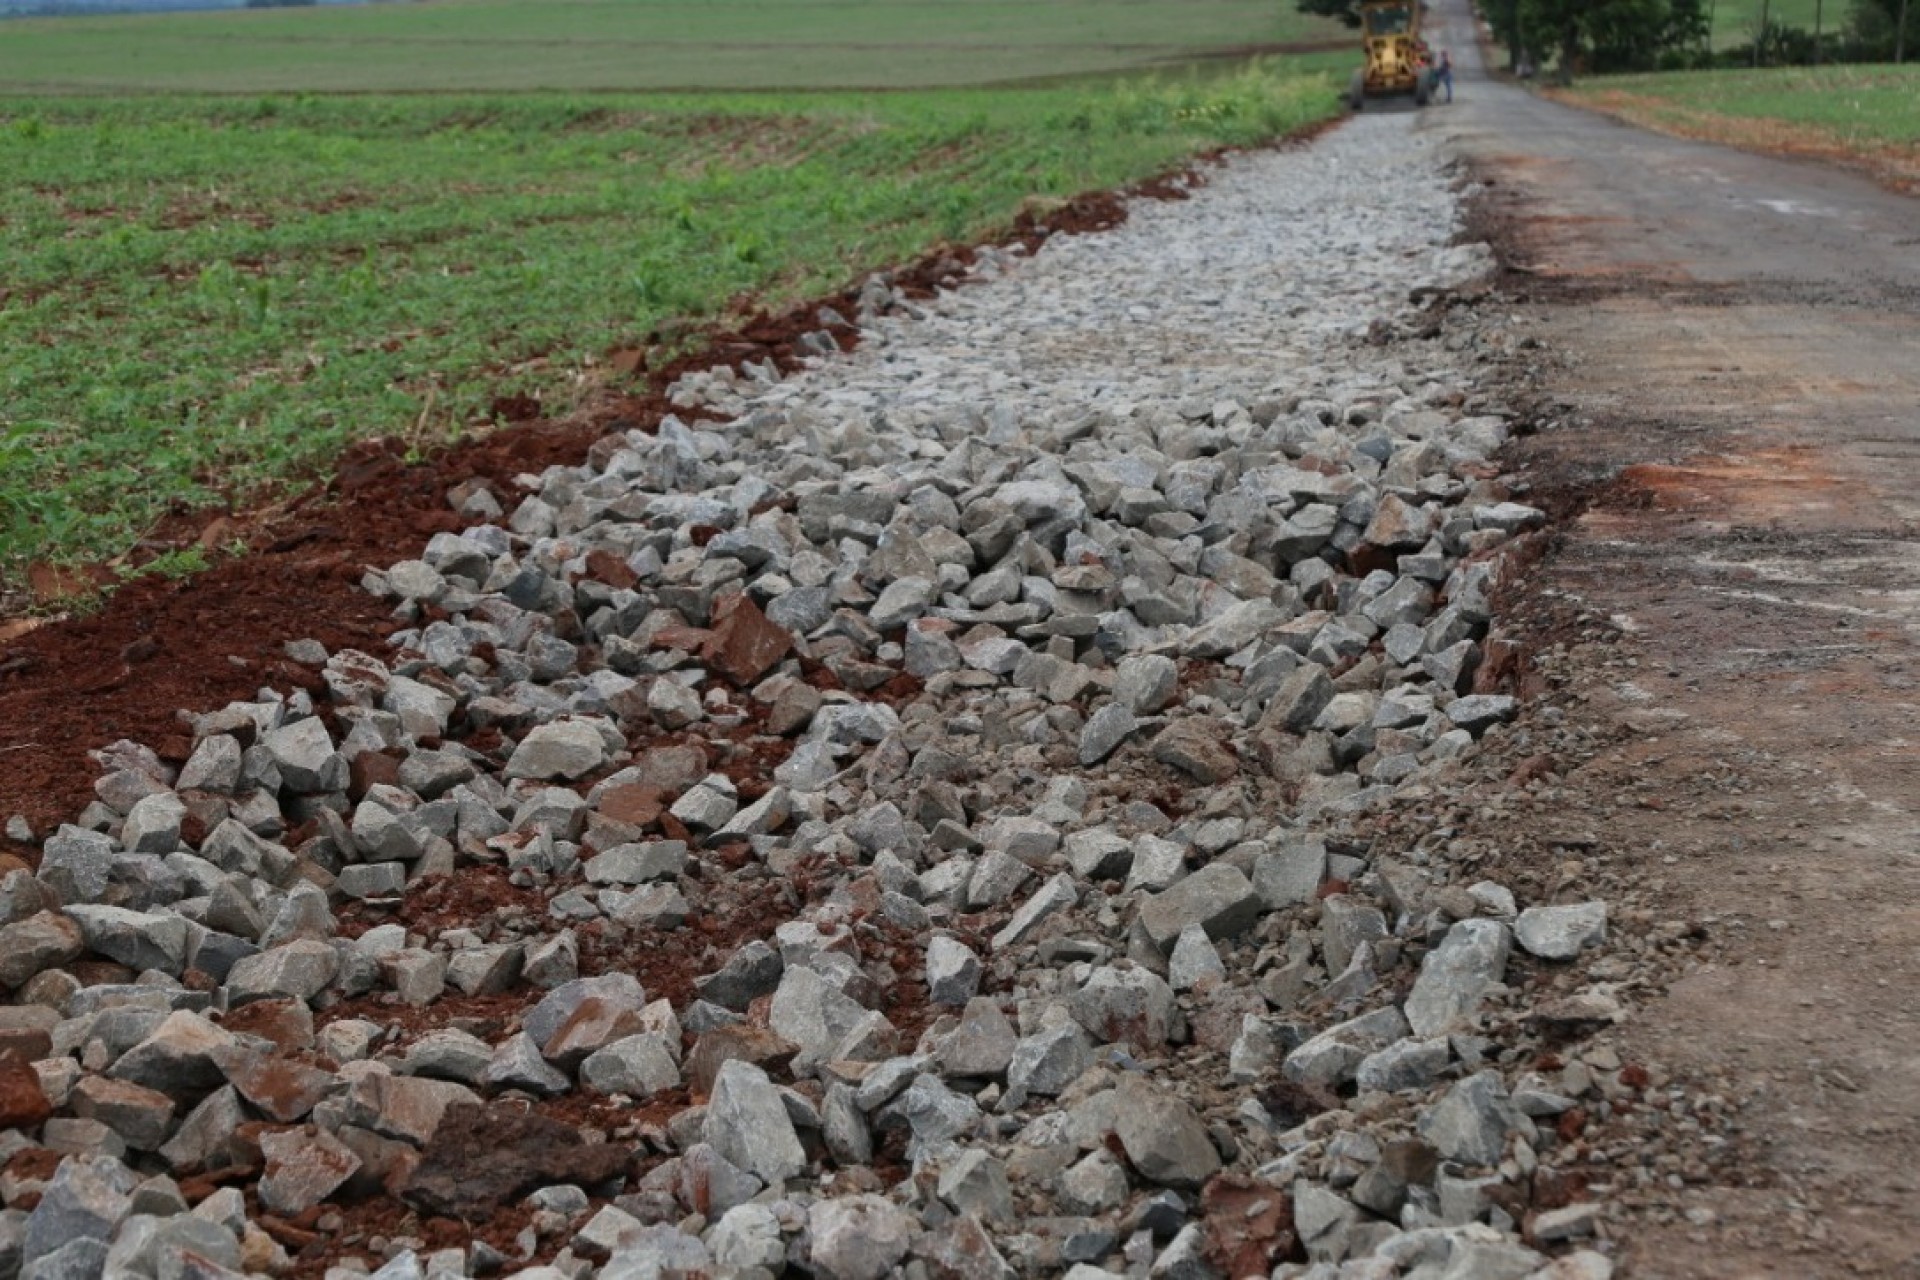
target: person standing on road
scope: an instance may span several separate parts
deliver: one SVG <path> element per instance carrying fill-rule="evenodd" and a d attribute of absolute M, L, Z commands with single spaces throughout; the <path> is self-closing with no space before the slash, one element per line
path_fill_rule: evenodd
<path fill-rule="evenodd" d="M 1435 73 L 1437 84 L 1445 89 L 1446 103 L 1451 103 L 1453 94 L 1453 73 L 1449 51 L 1443 48 L 1439 52 Z"/>

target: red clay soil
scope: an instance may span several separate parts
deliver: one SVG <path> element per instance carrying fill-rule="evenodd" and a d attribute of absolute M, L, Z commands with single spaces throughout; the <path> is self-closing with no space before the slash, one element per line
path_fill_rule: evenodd
<path fill-rule="evenodd" d="M 185 580 L 145 579 L 122 586 L 95 612 L 28 630 L 21 621 L 0 628 L 0 820 L 22 813 L 40 837 L 85 807 L 97 772 L 85 753 L 123 737 L 145 743 L 178 763 L 193 745 L 178 709 L 210 710 L 253 695 L 263 686 L 313 686 L 314 675 L 284 659 L 282 645 L 301 637 L 380 654 L 396 626 L 385 605 L 356 586 L 363 572 L 415 553 L 433 533 L 463 527 L 445 495 L 464 480 L 483 479 L 509 500 L 514 476 L 584 459 L 593 442 L 611 432 L 654 428 L 671 409 L 663 390 L 686 371 L 772 360 L 785 370 L 799 366 L 795 340 L 818 327 L 820 305 L 856 315 L 857 286 L 838 293 L 707 333 L 701 349 L 646 372 L 646 352 L 621 352 L 613 362 L 634 376 L 568 419 L 513 421 L 538 405 L 501 402 L 495 409 L 510 425 L 417 462 L 401 443 L 385 439 L 357 445 L 342 459 L 332 480 L 268 511 L 184 513 L 143 544 L 151 556 L 172 547 L 246 541 L 249 551 Z M 1197 168 L 1149 179 L 1126 192 L 1098 192 L 1021 213 L 1002 242 L 1035 249 L 1051 234 L 1105 230 L 1126 220 L 1126 197 L 1179 199 L 1206 179 Z M 972 248 L 946 245 L 891 276 L 909 296 L 926 296 L 967 276 Z M 0 838 L 0 863 L 35 860 L 35 851 Z M 857 329 L 836 333 L 843 350 L 858 344 Z"/>

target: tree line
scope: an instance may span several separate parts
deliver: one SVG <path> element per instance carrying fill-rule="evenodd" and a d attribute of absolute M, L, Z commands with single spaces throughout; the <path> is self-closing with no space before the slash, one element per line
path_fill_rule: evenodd
<path fill-rule="evenodd" d="M 1920 0 L 1833 0 L 1833 23 L 1815 32 L 1771 18 L 1763 4 L 1761 20 L 1748 43 L 1716 50 L 1710 45 L 1714 0 L 1477 0 L 1493 34 L 1508 52 L 1509 70 L 1526 73 L 1551 61 L 1562 80 L 1578 73 L 1695 69 L 1716 66 L 1798 65 L 1826 61 L 1901 61 L 1920 50 Z M 1360 25 L 1359 0 L 1296 0 L 1301 12 L 1336 18 L 1356 29 Z"/>

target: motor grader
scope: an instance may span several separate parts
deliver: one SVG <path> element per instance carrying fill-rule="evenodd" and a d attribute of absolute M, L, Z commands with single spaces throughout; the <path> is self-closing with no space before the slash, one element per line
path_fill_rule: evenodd
<path fill-rule="evenodd" d="M 1433 86 L 1432 62 L 1427 45 L 1421 37 L 1422 0 L 1368 0 L 1359 6 L 1366 63 L 1353 73 L 1346 98 L 1354 111 L 1362 110 L 1367 100 L 1411 96 L 1417 107 L 1427 106 Z"/>

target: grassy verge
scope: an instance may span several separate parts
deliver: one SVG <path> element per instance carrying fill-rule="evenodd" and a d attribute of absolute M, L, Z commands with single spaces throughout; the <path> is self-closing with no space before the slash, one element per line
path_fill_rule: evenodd
<path fill-rule="evenodd" d="M 1892 185 L 1911 189 L 1920 183 L 1920 65 L 1829 65 L 1824 67 L 1702 72 L 1596 78 L 1566 94 L 1567 99 L 1660 131 L 1748 148 L 1807 156 L 1859 166 Z"/>
<path fill-rule="evenodd" d="M 1841 30 L 1848 17 L 1849 0 L 1713 0 L 1709 7 L 1713 49 L 1720 50 L 1750 43 L 1760 30 L 1763 18 L 1768 22 L 1813 32 L 1817 20 L 1824 33 L 1831 35 Z"/>
<path fill-rule="evenodd" d="M 944 240 L 974 239 L 1008 223 L 1024 200 L 1126 183 L 1209 147 L 1270 139 L 1336 110 L 1330 67 L 1292 62 L 1176 82 L 867 96 L 185 98 L 23 99 L 0 102 L 0 255 L 9 265 L 0 285 L 0 577 L 16 580 L 32 562 L 112 558 L 173 505 L 255 498 L 290 479 L 313 475 L 354 439 L 396 434 L 435 444 L 484 424 L 494 398 L 527 394 L 560 408 L 606 351 L 636 344 L 660 325 L 717 316 L 745 297 L 772 305 L 818 293 Z"/>
<path fill-rule="evenodd" d="M 1300 15 L 1293 4 L 1270 0 L 432 0 L 422 3 L 8 22 L 0 46 L 0 92 L 148 91 L 181 92 L 352 91 L 365 92 L 572 90 L 929 88 L 1130 69 L 1254 46 L 1351 39 L 1335 21 Z"/>

